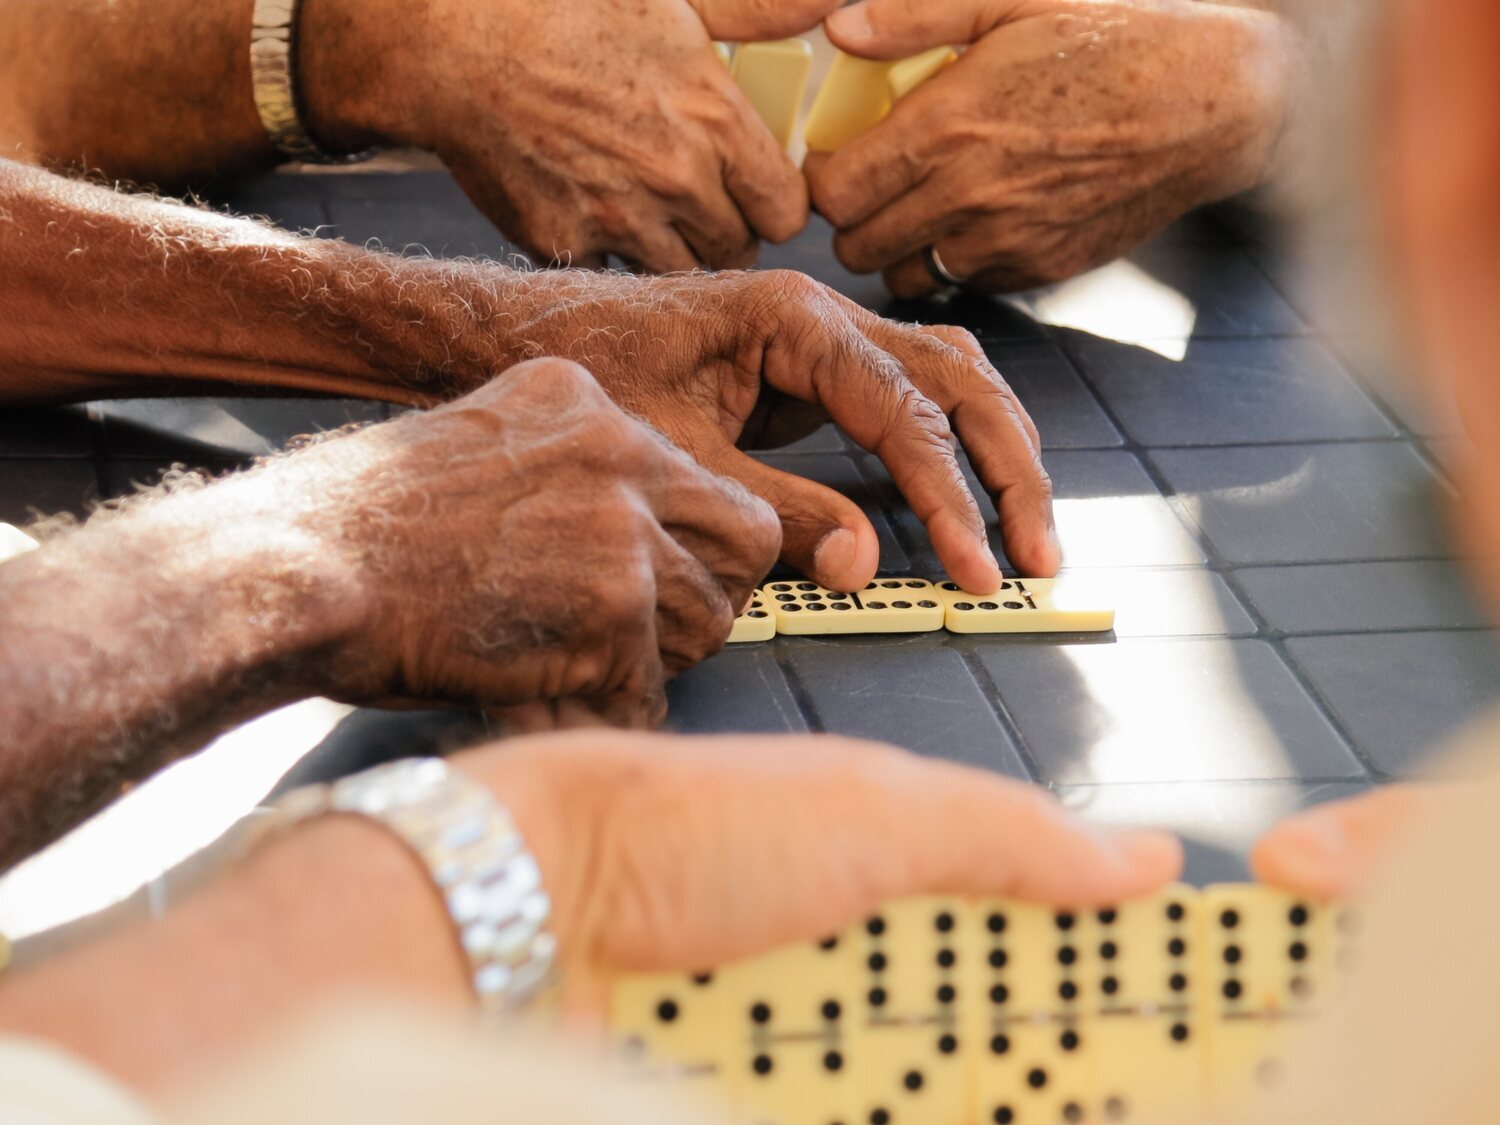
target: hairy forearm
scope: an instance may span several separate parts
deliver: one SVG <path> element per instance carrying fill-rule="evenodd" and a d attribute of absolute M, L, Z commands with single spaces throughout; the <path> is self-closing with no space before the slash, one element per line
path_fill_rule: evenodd
<path fill-rule="evenodd" d="M 118 794 L 123 783 L 139 780 L 243 719 L 316 692 L 320 659 L 358 619 L 358 590 L 342 562 L 283 515 L 308 505 L 293 482 L 262 472 L 104 516 L 0 567 L 0 722 L 8 732 L 0 757 L 0 870 L 52 840 Z"/>
<path fill-rule="evenodd" d="M 524 326 L 589 283 L 575 274 L 530 274 L 493 264 L 406 259 L 323 240 L 291 235 L 251 221 L 75 182 L 23 165 L 0 160 L 0 343 L 0 404 L 191 392 L 197 384 L 217 384 L 255 393 L 287 392 L 366 397 L 423 405 L 471 390 L 505 367 L 534 354 Z"/>

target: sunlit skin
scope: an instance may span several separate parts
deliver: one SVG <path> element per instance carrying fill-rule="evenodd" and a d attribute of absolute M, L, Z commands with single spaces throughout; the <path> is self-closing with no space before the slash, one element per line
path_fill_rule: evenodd
<path fill-rule="evenodd" d="M 808 200 L 800 177 L 713 53 L 712 39 L 777 38 L 813 28 L 838 0 L 569 0 L 540 5 L 521 0 L 302 0 L 298 23 L 299 97 L 316 138 L 332 150 L 353 151 L 380 144 L 414 145 L 439 154 L 478 204 L 515 241 L 545 264 L 555 256 L 584 265 L 600 264 L 608 252 L 657 271 L 748 265 L 760 237 L 785 241 L 805 225 Z M 5 0 L 0 6 L 0 152 L 62 166 L 81 165 L 137 182 L 174 185 L 266 169 L 276 161 L 249 95 L 252 0 Z"/>
<path fill-rule="evenodd" d="M 983 516 L 959 469 L 951 437 L 960 438 L 997 506 L 1009 558 L 1024 574 L 1051 575 L 1060 561 L 1036 427 L 971 336 L 959 329 L 906 327 L 880 319 L 801 275 L 777 271 L 652 279 L 577 271 L 524 273 L 495 264 L 399 258 L 68 181 L 33 168 L 0 160 L 0 250 L 8 264 L 0 295 L 9 314 L 0 324 L 0 404 L 245 390 L 364 396 L 423 406 L 472 390 L 518 361 L 555 354 L 584 364 L 614 400 L 667 435 L 712 470 L 738 480 L 774 505 L 783 521 L 785 561 L 827 586 L 857 590 L 879 566 L 875 529 L 855 504 L 822 485 L 763 466 L 739 448 L 793 441 L 831 416 L 861 445 L 880 456 L 922 520 L 950 576 L 975 592 L 997 589 L 1000 574 L 987 543 Z"/>
<path fill-rule="evenodd" d="M 1149 832 L 1109 832 L 1077 823 L 1042 789 L 869 744 L 826 738 L 677 739 L 597 734 L 552 736 L 459 755 L 453 763 L 493 788 L 514 814 L 543 870 L 562 951 L 566 1008 L 574 1025 L 598 1023 L 603 982 L 618 971 L 693 970 L 841 928 L 888 899 L 921 892 L 1004 894 L 1056 905 L 1096 905 L 1157 890 L 1180 871 L 1180 849 L 1172 838 Z M 472 1001 L 441 901 L 409 854 L 380 828 L 336 818 L 292 833 L 153 926 L 140 926 L 0 984 L 0 1030 L 58 1041 L 149 1095 L 165 1092 L 307 1006 L 352 989 L 382 988 L 460 1011 Z"/>
<path fill-rule="evenodd" d="M 809 157 L 806 168 L 816 209 L 838 228 L 834 249 L 855 272 L 881 272 L 895 294 L 912 298 L 943 288 L 926 267 L 920 251 L 934 245 L 948 271 L 979 289 L 1008 292 L 1054 282 L 1113 260 L 1196 206 L 1245 191 L 1267 176 L 1286 120 L 1289 80 L 1298 50 L 1298 33 L 1269 5 L 1204 3 L 1200 0 L 864 0 L 832 14 L 825 23 L 833 44 L 862 58 L 897 59 L 949 43 L 968 47 L 957 62 L 896 105 L 889 118 L 833 155 Z"/>
<path fill-rule="evenodd" d="M 1419 358 L 1413 370 L 1435 390 L 1456 399 L 1469 440 L 1455 471 L 1461 497 L 1454 511 L 1454 526 L 1493 612 L 1500 613 L 1500 384 L 1495 357 L 1500 354 L 1500 321 L 1492 314 L 1500 297 L 1500 133 L 1492 113 L 1500 98 L 1500 9 L 1485 0 L 1461 0 L 1444 6 L 1442 20 L 1430 19 L 1430 9 L 1409 0 L 1397 5 L 1382 61 L 1390 78 L 1380 108 L 1383 132 L 1380 166 L 1371 172 L 1380 185 L 1385 227 L 1410 335 Z M 1255 866 L 1261 876 L 1313 894 L 1338 895 L 1356 892 L 1380 872 L 1381 862 L 1414 827 L 1443 814 L 1441 788 L 1384 792 L 1316 810 L 1278 826 L 1256 847 Z"/>

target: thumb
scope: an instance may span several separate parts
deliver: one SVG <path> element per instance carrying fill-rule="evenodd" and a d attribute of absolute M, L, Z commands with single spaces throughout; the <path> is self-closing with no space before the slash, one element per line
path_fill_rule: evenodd
<path fill-rule="evenodd" d="M 812 29 L 839 6 L 842 0 L 688 0 L 698 14 L 711 38 L 731 42 L 757 42 L 799 35 Z"/>
<path fill-rule="evenodd" d="M 1059 0 L 944 0 L 935 4 L 932 0 L 864 0 L 831 13 L 825 21 L 826 33 L 835 46 L 848 53 L 871 59 L 900 59 L 938 47 L 973 43 L 1000 25 L 1062 6 Z"/>

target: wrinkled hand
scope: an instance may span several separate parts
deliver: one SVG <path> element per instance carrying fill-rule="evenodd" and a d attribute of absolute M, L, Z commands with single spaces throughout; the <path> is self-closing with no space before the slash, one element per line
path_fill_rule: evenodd
<path fill-rule="evenodd" d="M 1060 906 L 1091 906 L 1151 893 L 1176 876 L 1182 857 L 1176 840 L 1155 832 L 1103 830 L 1076 822 L 1042 789 L 880 745 L 830 737 L 675 738 L 592 734 L 547 737 L 457 756 L 454 764 L 495 788 L 516 816 L 544 872 L 566 965 L 575 981 L 597 972 L 697 970 L 839 929 L 891 899 L 925 893 L 1013 896 Z"/>
<path fill-rule="evenodd" d="M 1271 829 L 1257 844 L 1251 858 L 1256 879 L 1292 892 L 1324 900 L 1345 898 L 1363 891 L 1389 854 L 1416 826 L 1441 809 L 1445 791 L 1442 785 L 1393 785 L 1347 800 L 1329 803 L 1291 817 Z"/>
<path fill-rule="evenodd" d="M 312 75 L 319 127 L 347 143 L 378 141 L 416 145 L 437 152 L 481 210 L 537 261 L 598 267 L 610 253 L 653 272 L 749 265 L 760 237 L 782 242 L 801 230 L 807 220 L 806 183 L 733 82 L 712 48 L 713 39 L 777 38 L 812 28 L 838 0 L 791 0 L 777 5 L 745 0 L 469 0 L 318 0 L 326 25 L 362 44 L 363 62 Z"/>
<path fill-rule="evenodd" d="M 1048 576 L 1061 564 L 1053 523 L 1050 482 L 1040 462 L 1040 438 L 1020 403 L 970 335 L 959 328 L 907 326 L 883 320 L 799 273 L 769 271 L 664 279 L 584 278 L 566 300 L 542 301 L 523 329 L 537 350 L 569 356 L 587 366 L 615 401 L 661 430 L 711 470 L 739 481 L 772 504 L 782 518 L 784 559 L 820 583 L 847 591 L 861 588 L 878 569 L 878 544 L 874 529 L 855 503 L 820 484 L 766 467 L 736 447 L 793 441 L 830 416 L 858 445 L 879 456 L 928 532 L 949 576 L 971 591 L 992 592 L 1002 580 L 986 538 L 983 518 L 955 458 L 952 437 L 956 431 L 997 508 L 1007 556 L 1024 574 Z"/>
<path fill-rule="evenodd" d="M 834 246 L 840 259 L 856 272 L 882 271 L 893 293 L 910 298 L 940 289 L 923 264 L 921 250 L 934 245 L 950 272 L 990 291 L 1013 291 L 1053 282 L 1109 262 L 1194 207 L 1250 188 L 1265 175 L 1285 117 L 1291 34 L 1285 22 L 1269 12 L 1191 0 L 865 0 L 828 18 L 828 35 L 844 51 L 871 58 L 899 58 L 945 44 L 972 44 L 957 62 L 897 104 L 889 118 L 833 155 L 808 160 L 814 206 L 839 229 Z"/>
<path fill-rule="evenodd" d="M 447 405 L 319 444 L 268 466 L 279 494 L 316 497 L 295 519 L 333 556 L 348 561 L 360 607 L 359 624 L 325 663 L 323 693 L 351 701 L 424 700 L 492 707 L 565 700 L 615 725 L 653 726 L 664 716 L 663 680 L 718 650 L 754 585 L 773 564 L 780 541 L 774 512 L 735 484 L 715 477 L 613 405 L 582 367 L 551 358 L 516 366 L 479 391 Z"/>

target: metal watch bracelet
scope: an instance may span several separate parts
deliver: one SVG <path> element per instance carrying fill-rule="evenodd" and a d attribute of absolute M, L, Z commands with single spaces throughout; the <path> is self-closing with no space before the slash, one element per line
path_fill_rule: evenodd
<path fill-rule="evenodd" d="M 444 902 L 470 970 L 472 986 L 480 1008 L 487 1016 L 516 1012 L 545 988 L 553 970 L 557 941 L 548 929 L 550 902 L 538 868 L 507 809 L 484 786 L 454 770 L 440 759 L 409 759 L 387 764 L 333 783 L 295 790 L 273 806 L 273 814 L 253 830 L 249 847 L 307 820 L 328 814 L 352 814 L 369 818 L 392 832 L 422 861 Z"/>
<path fill-rule="evenodd" d="M 271 142 L 285 157 L 304 163 L 331 165 L 355 164 L 370 159 L 378 150 L 372 148 L 363 152 L 345 155 L 330 154 L 314 141 L 301 118 L 296 91 L 296 38 L 300 0 L 255 0 L 250 51 L 252 84 L 256 109 Z"/>

